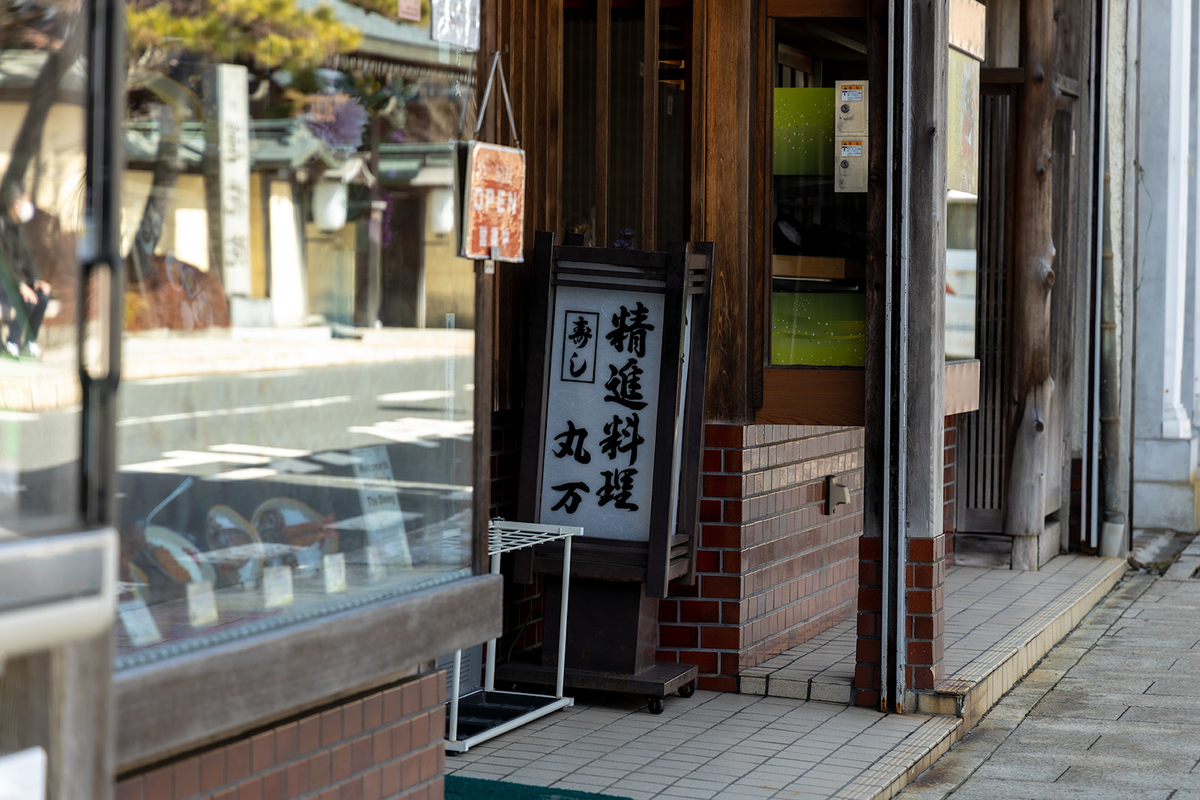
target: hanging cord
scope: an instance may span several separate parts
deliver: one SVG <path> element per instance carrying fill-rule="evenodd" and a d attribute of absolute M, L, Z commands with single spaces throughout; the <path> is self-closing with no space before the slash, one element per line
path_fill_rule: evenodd
<path fill-rule="evenodd" d="M 487 106 L 494 79 L 498 71 L 501 89 L 514 142 L 514 147 L 520 149 L 520 141 L 516 126 L 502 65 L 500 51 L 495 51 L 483 97 L 480 106 L 480 112 L 475 129 L 475 135 L 478 136 L 487 113 Z"/>

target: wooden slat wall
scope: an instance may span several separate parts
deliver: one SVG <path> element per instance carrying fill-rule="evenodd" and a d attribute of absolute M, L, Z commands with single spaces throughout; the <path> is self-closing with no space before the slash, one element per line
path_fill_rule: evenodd
<path fill-rule="evenodd" d="M 658 144 L 659 126 L 658 103 L 659 91 L 658 68 L 659 36 L 659 0 L 645 0 L 642 65 L 643 83 L 643 112 L 642 167 L 643 175 L 642 226 L 640 245 L 643 249 L 658 249 L 657 234 Z"/>

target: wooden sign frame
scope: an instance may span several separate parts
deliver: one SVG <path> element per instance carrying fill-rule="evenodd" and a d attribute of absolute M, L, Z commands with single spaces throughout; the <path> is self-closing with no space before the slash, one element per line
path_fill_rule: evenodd
<path fill-rule="evenodd" d="M 530 314 L 531 338 L 529 344 L 518 513 L 522 521 L 541 522 L 542 478 L 545 465 L 547 412 L 557 289 L 570 286 L 589 288 L 620 286 L 624 291 L 658 293 L 665 295 L 654 449 L 649 540 L 644 542 L 601 538 L 587 533 L 575 541 L 572 576 L 646 583 L 647 597 L 666 597 L 670 580 L 694 581 L 699 511 L 699 487 L 707 370 L 712 244 L 673 243 L 667 253 L 619 249 L 555 246 L 553 233 L 537 232 L 535 241 Z M 531 579 L 531 569 L 549 572 L 562 571 L 559 551 L 545 548 L 517 561 L 517 579 Z"/>

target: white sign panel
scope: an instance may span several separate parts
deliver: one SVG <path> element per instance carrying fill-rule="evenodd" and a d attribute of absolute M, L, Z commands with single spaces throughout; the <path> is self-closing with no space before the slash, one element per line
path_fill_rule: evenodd
<path fill-rule="evenodd" d="M 386 446 L 371 446 L 352 450 L 351 454 L 359 460 L 353 466 L 354 476 L 360 480 L 358 488 L 363 515 L 362 520 L 367 533 L 367 544 L 378 548 L 378 553 L 391 563 L 406 566 L 413 565 L 408 547 L 406 530 L 398 494 L 394 488 L 394 477 Z"/>
<path fill-rule="evenodd" d="M 540 522 L 583 526 L 589 537 L 642 541 L 649 539 L 663 326 L 664 294 L 559 286 L 555 301 L 546 417 Z"/>
<path fill-rule="evenodd" d="M 46 800 L 46 790 L 47 754 L 43 748 L 38 747 L 0 757 L 0 800 Z"/>
<path fill-rule="evenodd" d="M 436 41 L 472 50 L 479 50 L 479 38 L 480 4 L 479 0 L 432 0 L 432 38 Z"/>
<path fill-rule="evenodd" d="M 246 67 L 230 64 L 218 64 L 210 75 L 207 99 L 210 126 L 209 132 L 208 177 L 215 182 L 209 197 L 209 217 L 220 226 L 212 244 L 216 257 L 213 265 L 219 268 L 225 291 L 227 295 L 247 295 L 251 294 L 250 273 L 250 148 L 248 76 Z"/>

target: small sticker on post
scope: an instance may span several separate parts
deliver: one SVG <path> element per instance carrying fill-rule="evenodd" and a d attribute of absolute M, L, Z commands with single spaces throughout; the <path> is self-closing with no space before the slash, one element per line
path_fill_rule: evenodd
<path fill-rule="evenodd" d="M 840 102 L 861 102 L 863 99 L 863 90 L 861 86 L 842 86 Z"/>
<path fill-rule="evenodd" d="M 344 553 L 336 553 L 323 556 L 323 570 L 325 593 L 331 594 L 344 592 L 347 588 Z"/>
<path fill-rule="evenodd" d="M 286 565 L 267 567 L 263 570 L 263 584 L 264 604 L 265 608 L 274 608 L 291 605 L 294 600 L 292 567 Z"/>
<path fill-rule="evenodd" d="M 861 157 L 863 154 L 862 141 L 842 141 L 840 147 L 841 157 L 845 158 L 852 157 Z"/>
<path fill-rule="evenodd" d="M 162 641 L 162 635 L 144 600 L 140 596 L 118 603 L 118 613 L 124 627 L 134 647 L 145 647 Z"/>
<path fill-rule="evenodd" d="M 207 627 L 216 623 L 219 618 L 212 583 L 208 581 L 187 584 L 187 598 L 189 622 L 193 628 Z"/>

